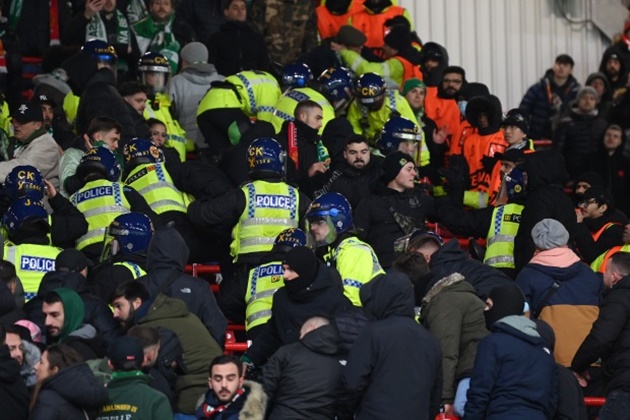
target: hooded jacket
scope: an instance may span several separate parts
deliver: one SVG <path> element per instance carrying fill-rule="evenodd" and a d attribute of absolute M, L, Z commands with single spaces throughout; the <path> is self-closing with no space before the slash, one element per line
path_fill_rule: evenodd
<path fill-rule="evenodd" d="M 29 416 L 29 393 L 23 379 L 20 377 L 20 366 L 17 361 L 12 358 L 7 345 L 0 345 L 0 406 L 4 415 L 11 419 L 20 420 L 26 420 Z"/>
<path fill-rule="evenodd" d="M 630 277 L 626 276 L 608 290 L 601 305 L 599 315 L 587 337 L 583 341 L 575 355 L 571 364 L 571 369 L 576 372 L 584 372 L 601 357 L 602 363 L 602 372 L 606 385 L 606 393 L 616 389 L 630 392 L 630 358 L 630 321 L 627 314 L 630 309 Z"/>
<path fill-rule="evenodd" d="M 628 52 L 624 53 L 622 49 L 617 45 L 613 45 L 606 49 L 603 54 L 600 63 L 598 72 L 604 74 L 608 83 L 608 87 L 607 91 L 611 93 L 617 89 L 622 88 L 626 85 L 628 68 L 626 68 L 627 63 L 624 58 L 628 56 Z M 606 63 L 611 56 L 616 54 L 621 65 L 618 78 L 616 81 L 612 81 L 606 71 Z M 586 83 L 588 86 L 588 81 Z"/>
<path fill-rule="evenodd" d="M 485 324 L 484 312 L 485 304 L 476 294 L 471 284 L 465 281 L 464 277 L 458 273 L 454 273 L 434 283 L 423 298 L 421 310 L 422 323 L 439 342 L 442 352 L 442 372 L 443 376 L 442 395 L 442 403 L 447 404 L 453 404 L 458 381 L 469 376 L 473 368 L 478 342 L 488 334 Z"/>
<path fill-rule="evenodd" d="M 571 178 L 575 177 L 582 173 L 585 161 L 587 162 L 598 149 L 598 142 L 602 136 L 608 124 L 605 120 L 600 117 L 597 109 L 590 113 L 581 113 L 576 102 L 571 105 L 568 117 L 562 119 L 556 131 L 553 143 L 553 148 L 564 155 L 567 169 Z"/>
<path fill-rule="evenodd" d="M 263 36 L 250 22 L 227 21 L 221 25 L 218 32 L 214 33 L 210 39 L 206 44 L 209 54 L 208 62 L 215 64 L 220 74 L 227 76 L 235 74 L 241 71 L 254 69 L 258 70 L 267 71 L 271 68 L 268 51 Z"/>
<path fill-rule="evenodd" d="M 191 414 L 195 412 L 197 397 L 207 389 L 207 378 L 210 361 L 215 357 L 222 354 L 222 350 L 198 318 L 189 312 L 183 301 L 160 294 L 155 299 L 143 303 L 136 313 L 138 325 L 153 327 L 163 327 L 175 332 L 183 348 L 184 362 L 189 372 L 185 375 L 178 376 L 176 386 L 177 403 L 173 408 L 174 412 Z"/>
<path fill-rule="evenodd" d="M 86 411 L 93 412 L 106 403 L 108 398 L 106 388 L 101 385 L 85 363 L 79 363 L 65 368 L 43 382 L 39 395 L 29 418 L 33 420 L 84 420 L 87 416 Z"/>
<path fill-rule="evenodd" d="M 219 308 L 215 298 L 206 281 L 196 278 L 184 273 L 185 266 L 188 260 L 189 250 L 181 235 L 172 227 L 165 227 L 155 232 L 149 246 L 147 254 L 147 266 L 148 274 L 137 280 L 145 285 L 151 296 L 156 296 L 162 292 L 172 298 L 181 299 L 191 313 L 197 316 L 208 330 L 216 342 L 222 346 L 224 341 L 227 322 Z"/>
<path fill-rule="evenodd" d="M 408 277 L 395 271 L 365 284 L 361 289 L 360 294 L 365 311 L 375 319 L 362 330 L 355 342 L 342 375 L 343 392 L 340 397 L 340 419 L 367 419 L 376 420 L 380 419 L 423 420 L 433 419 L 439 411 L 442 378 L 441 365 L 441 351 L 438 343 L 433 336 L 414 320 L 414 299 L 412 285 Z"/>
<path fill-rule="evenodd" d="M 446 48 L 441 45 L 434 42 L 428 42 L 424 44 L 420 53 L 420 61 L 422 65 L 430 57 L 437 54 L 437 55 L 441 56 L 438 66 L 428 71 L 421 65 L 421 69 L 423 74 L 423 80 L 428 88 L 432 87 L 436 88 L 436 95 L 437 93 L 437 86 L 441 83 L 444 71 L 449 65 L 449 57 Z"/>
<path fill-rule="evenodd" d="M 530 87 L 521 101 L 519 108 L 525 111 L 531 116 L 529 138 L 534 139 L 548 139 L 552 137 L 552 117 L 564 114 L 569 105 L 575 98 L 580 87 L 576 79 L 571 74 L 563 86 L 557 86 L 553 80 L 553 72 L 550 68 L 538 82 Z"/>
<path fill-rule="evenodd" d="M 42 311 L 43 298 L 48 292 L 61 287 L 72 289 L 78 293 L 84 305 L 84 312 L 83 323 L 92 325 L 104 339 L 107 344 L 111 343 L 119 334 L 118 327 L 111 310 L 104 301 L 89 293 L 89 290 L 86 279 L 79 273 L 75 272 L 67 272 L 54 271 L 45 274 L 39 287 L 37 296 L 25 304 L 24 309 L 28 319 L 36 323 L 43 332 L 45 329 L 45 316 Z"/>
<path fill-rule="evenodd" d="M 594 171 L 601 175 L 604 181 L 604 186 L 606 186 L 612 194 L 616 208 L 619 209 L 627 215 L 630 214 L 630 197 L 627 193 L 630 189 L 630 159 L 624 155 L 624 150 L 627 142 L 627 138 L 624 130 L 621 131 L 622 141 L 620 146 L 615 149 L 612 155 L 606 150 L 603 144 L 606 130 L 600 136 L 598 144 L 597 152 L 586 159 L 584 169 L 587 171 Z"/>
<path fill-rule="evenodd" d="M 571 241 L 576 237 L 577 223 L 574 207 L 570 197 L 563 191 L 562 187 L 567 179 L 563 156 L 554 151 L 539 151 L 535 153 L 525 154 L 524 170 L 527 174 L 527 183 L 526 187 L 527 197 L 525 201 L 518 230 L 514 244 L 514 253 L 516 269 L 518 271 L 529 262 L 535 251 L 535 246 L 531 235 L 531 231 L 535 224 L 545 218 L 552 218 L 562 223 L 569 233 Z"/>
<path fill-rule="evenodd" d="M 336 411 L 336 405 L 341 389 L 341 375 L 342 367 L 337 356 L 339 339 L 339 335 L 334 325 L 329 324 L 320 327 L 308 333 L 298 342 L 281 347 L 265 364 L 263 370 L 263 387 L 269 399 L 271 408 L 268 417 L 274 419 L 311 420 L 325 420 L 334 418 Z"/>
<path fill-rule="evenodd" d="M 599 305 L 604 286 L 602 280 L 568 248 L 557 248 L 539 252 L 523 269 L 516 278 L 516 282 L 523 292 L 530 308 L 530 314 L 540 309 L 540 318 L 548 323 L 552 328 L 555 334 L 556 340 L 554 351 L 556 361 L 563 366 L 569 366 L 578 348 L 588 333 L 599 312 Z M 540 306 L 555 282 L 560 286 L 551 296 L 541 309 Z"/>
<path fill-rule="evenodd" d="M 81 51 L 66 61 L 63 66 L 69 77 L 68 83 L 75 95 L 80 96 L 80 101 L 76 116 L 77 133 L 85 133 L 92 119 L 97 116 L 107 116 L 117 121 L 122 126 L 120 149 L 129 140 L 136 137 L 131 111 L 116 89 L 116 82 L 114 73 L 107 68 L 98 69 L 95 61 L 85 52 Z"/>
<path fill-rule="evenodd" d="M 220 81 L 224 80 L 224 76 L 218 73 L 214 65 L 203 62 L 198 63 L 191 63 L 171 79 L 167 88 L 167 93 L 171 100 L 171 114 L 173 118 L 177 119 L 189 139 L 193 140 L 198 147 L 206 147 L 205 141 L 197 125 L 196 118 L 196 114 L 198 105 L 213 81 Z"/>
<path fill-rule="evenodd" d="M 317 315 L 332 317 L 340 310 L 351 307 L 351 303 L 344 295 L 340 277 L 337 271 L 318 262 L 319 268 L 315 278 L 311 284 L 293 294 L 289 294 L 285 287 L 281 288 L 273 295 L 272 310 L 272 316 L 246 352 L 246 356 L 256 365 L 262 365 L 280 346 L 297 342 L 299 338 L 299 332 L 303 323 L 310 318 Z"/>
<path fill-rule="evenodd" d="M 356 209 L 354 219 L 356 227 L 365 230 L 365 240 L 373 249 L 382 267 L 387 268 L 391 266 L 396 256 L 394 250 L 394 242 L 399 238 L 412 232 L 408 229 L 417 229 L 423 227 L 427 217 L 434 217 L 433 198 L 429 195 L 424 193 L 419 187 L 401 192 L 388 187 L 380 179 L 374 187 L 371 195 L 365 198 Z M 410 231 L 403 230 L 398 221 L 404 220 L 409 224 L 404 227 Z"/>
<path fill-rule="evenodd" d="M 455 273 L 461 274 L 474 288 L 479 296 L 486 297 L 493 288 L 511 281 L 511 279 L 497 269 L 486 265 L 479 261 L 471 258 L 466 252 L 462 250 L 457 240 L 451 240 L 439 248 L 432 256 L 429 264 L 433 277 L 437 279 L 441 279 L 449 276 Z"/>

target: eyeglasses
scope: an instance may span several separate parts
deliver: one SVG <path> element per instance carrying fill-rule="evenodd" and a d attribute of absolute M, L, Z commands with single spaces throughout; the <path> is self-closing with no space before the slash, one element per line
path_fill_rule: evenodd
<path fill-rule="evenodd" d="M 168 138 L 168 135 L 169 134 L 156 131 L 150 131 L 150 135 L 153 136 L 160 137 L 166 139 Z"/>
<path fill-rule="evenodd" d="M 597 200 L 593 198 L 592 199 L 588 199 L 580 201 L 578 204 L 578 206 L 582 207 L 586 207 L 591 204 L 598 204 Z"/>

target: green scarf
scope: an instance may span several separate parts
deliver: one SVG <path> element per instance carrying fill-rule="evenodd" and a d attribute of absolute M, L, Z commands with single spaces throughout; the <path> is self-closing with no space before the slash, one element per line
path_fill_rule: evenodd
<path fill-rule="evenodd" d="M 12 0 L 10 8 L 9 21 L 9 25 L 12 31 L 15 31 L 19 22 L 21 16 L 23 4 L 23 0 Z"/>
<path fill-rule="evenodd" d="M 101 13 L 96 13 L 88 23 L 86 27 L 86 40 L 98 39 L 99 40 L 110 43 L 107 35 L 105 26 Z M 129 34 L 129 27 L 126 19 L 123 13 L 116 9 L 114 12 L 116 21 L 116 43 L 124 44 L 129 46 L 131 41 Z"/>
<path fill-rule="evenodd" d="M 156 23 L 149 17 L 139 22 L 133 26 L 136 36 L 140 52 L 142 53 L 150 51 L 159 53 L 165 56 L 168 60 L 174 75 L 177 71 L 179 57 L 178 53 L 181 47 L 179 43 L 172 32 L 172 27 L 175 16 L 171 15 L 168 22 L 164 23 Z"/>
<path fill-rule="evenodd" d="M 64 310 L 64 323 L 59 342 L 63 342 L 70 334 L 78 329 L 83 323 L 85 310 L 83 301 L 78 294 L 74 290 L 67 288 L 57 288 L 53 290 L 60 298 L 62 302 Z"/>

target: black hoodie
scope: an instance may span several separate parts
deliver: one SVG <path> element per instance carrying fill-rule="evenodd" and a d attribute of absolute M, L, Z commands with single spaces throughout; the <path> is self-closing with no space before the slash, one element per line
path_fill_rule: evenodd
<path fill-rule="evenodd" d="M 475 96 L 469 101 L 466 107 L 466 120 L 474 127 L 478 128 L 478 133 L 483 136 L 496 133 L 501 129 L 502 117 L 502 109 L 500 100 L 495 95 Z M 479 117 L 482 113 L 486 114 L 488 122 L 488 127 L 479 129 L 478 124 Z"/>
<path fill-rule="evenodd" d="M 342 367 L 336 355 L 339 347 L 339 335 L 334 325 L 330 324 L 320 327 L 308 333 L 298 342 L 280 348 L 266 363 L 263 370 L 263 387 L 269 398 L 273 403 L 268 418 L 277 419 L 313 420 L 318 419 L 324 420 L 334 418 L 336 413 L 336 405 L 341 389 L 341 373 Z"/>
<path fill-rule="evenodd" d="M 531 231 L 535 224 L 545 218 L 552 218 L 562 223 L 569 233 L 571 241 L 575 238 L 577 227 L 577 219 L 571 198 L 563 191 L 562 187 L 568 178 L 565 168 L 564 159 L 557 151 L 540 151 L 525 155 L 524 169 L 527 174 L 527 196 L 521 218 L 514 246 L 514 253 L 516 269 L 518 272 L 534 256 L 535 246 L 531 235 Z"/>
<path fill-rule="evenodd" d="M 405 274 L 391 272 L 364 285 L 359 292 L 366 313 L 376 319 L 361 331 L 351 351 L 342 376 L 343 391 L 340 396 L 341 411 L 338 419 L 352 419 L 355 413 L 357 419 L 409 419 L 426 420 L 435 418 L 439 410 L 442 383 L 441 352 L 438 342 L 428 331 L 414 320 L 414 296 L 411 282 Z"/>
<path fill-rule="evenodd" d="M 20 374 L 20 366 L 17 361 L 12 358 L 7 345 L 1 344 L 0 347 L 0 407 L 2 407 L 2 415 L 9 419 L 26 420 L 29 416 L 29 393 L 24 382 Z"/>
<path fill-rule="evenodd" d="M 116 89 L 116 81 L 114 73 L 107 68 L 97 69 L 96 63 L 87 52 L 81 51 L 66 61 L 62 66 L 67 72 L 69 79 L 68 83 L 75 95 L 80 96 L 80 101 L 76 116 L 77 133 L 85 133 L 90 123 L 94 117 L 101 116 L 109 117 L 117 121 L 122 126 L 121 141 L 118 147 L 121 151 L 125 143 L 136 136 L 131 110 Z"/>
<path fill-rule="evenodd" d="M 626 84 L 627 78 L 627 74 L 628 70 L 625 62 L 623 53 L 617 45 L 613 45 L 605 50 L 602 57 L 598 71 L 606 76 L 608 82 L 609 90 L 614 91 L 619 88 L 623 88 Z M 610 75 L 606 71 L 606 63 L 611 56 L 616 55 L 621 65 L 620 67 L 619 76 L 616 81 L 611 80 Z"/>
<path fill-rule="evenodd" d="M 439 44 L 433 42 L 429 42 L 424 44 L 420 55 L 421 66 L 428 58 L 435 54 L 441 55 L 438 66 L 428 71 L 422 69 L 423 79 L 427 87 L 435 87 L 441 85 L 444 70 L 449 66 L 449 59 L 447 50 Z"/>
<path fill-rule="evenodd" d="M 181 235 L 172 227 L 164 227 L 156 231 L 149 245 L 146 263 L 148 274 L 137 280 L 144 284 L 153 298 L 162 292 L 170 297 L 180 299 L 184 302 L 191 313 L 197 316 L 206 327 L 216 341 L 221 345 L 224 341 L 227 322 L 216 301 L 206 281 L 196 278 L 184 273 L 185 266 L 188 260 L 189 250 Z"/>

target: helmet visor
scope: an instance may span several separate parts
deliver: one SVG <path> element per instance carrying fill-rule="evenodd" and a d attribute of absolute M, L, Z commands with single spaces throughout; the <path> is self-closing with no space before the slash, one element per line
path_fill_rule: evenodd
<path fill-rule="evenodd" d="M 323 212 L 319 214 L 315 213 L 309 215 L 306 220 L 307 241 L 316 247 L 320 247 L 328 245 L 334 242 L 337 236 L 333 222 L 327 212 Z"/>
<path fill-rule="evenodd" d="M 161 72 L 155 71 L 142 71 L 141 76 L 141 82 L 147 86 L 149 86 L 154 93 L 160 92 L 164 92 L 168 79 L 168 73 Z"/>
<path fill-rule="evenodd" d="M 120 245 L 117 239 L 109 233 L 106 233 L 104 238 L 103 247 L 99 261 L 102 262 L 109 260 L 112 257 L 119 253 L 120 249 Z"/>
<path fill-rule="evenodd" d="M 420 142 L 422 139 L 422 134 L 418 133 L 417 133 L 416 133 L 395 132 L 394 134 L 393 132 L 393 137 L 400 139 L 403 141 L 411 141 Z"/>

